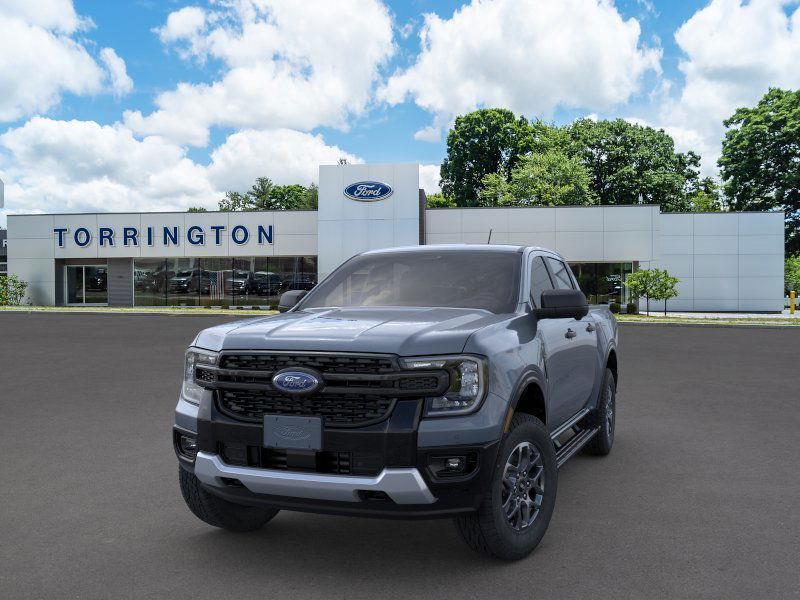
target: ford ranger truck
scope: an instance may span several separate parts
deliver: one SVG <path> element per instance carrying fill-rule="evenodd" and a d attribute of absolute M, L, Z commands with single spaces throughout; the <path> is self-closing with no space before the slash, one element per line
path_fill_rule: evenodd
<path fill-rule="evenodd" d="M 544 536 L 554 508 L 559 468 L 580 449 L 600 456 L 610 452 L 614 438 L 616 389 L 618 380 L 617 323 L 607 308 L 590 308 L 567 263 L 559 254 L 539 247 L 452 245 L 370 251 L 351 258 L 310 291 L 286 291 L 279 300 L 282 314 L 217 325 L 199 333 L 186 353 L 183 385 L 175 412 L 174 435 L 181 492 L 191 512 L 210 525 L 236 531 L 256 531 L 282 510 L 357 516 L 407 518 L 453 517 L 459 535 L 474 550 L 511 561 L 530 554 Z"/>

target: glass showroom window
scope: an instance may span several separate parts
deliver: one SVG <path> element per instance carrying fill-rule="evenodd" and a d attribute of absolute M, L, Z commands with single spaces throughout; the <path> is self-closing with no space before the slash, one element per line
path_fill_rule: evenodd
<path fill-rule="evenodd" d="M 585 293 L 590 304 L 607 304 L 615 302 L 625 305 L 630 299 L 630 295 L 625 285 L 626 277 L 633 271 L 634 263 L 571 263 L 570 265 L 578 281 L 580 288 Z"/>
<path fill-rule="evenodd" d="M 107 266 L 103 265 L 65 265 L 66 275 L 65 279 L 67 304 L 108 304 L 107 279 Z"/>
<path fill-rule="evenodd" d="M 167 263 L 165 259 L 135 259 L 133 276 L 134 282 L 134 304 L 138 306 L 164 306 L 167 302 Z"/>
<path fill-rule="evenodd" d="M 311 289 L 316 283 L 317 257 L 214 257 L 210 258 L 140 259 L 134 260 L 135 306 L 158 306 L 163 305 L 182 306 L 241 306 L 276 305 L 282 292 L 292 289 Z"/>

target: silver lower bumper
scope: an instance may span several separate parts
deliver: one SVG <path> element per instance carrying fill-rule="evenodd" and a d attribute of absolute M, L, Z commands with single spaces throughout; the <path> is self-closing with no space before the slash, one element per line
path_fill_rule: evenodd
<path fill-rule="evenodd" d="M 359 502 L 359 491 L 378 491 L 386 493 L 396 504 L 430 504 L 436 501 L 419 472 L 416 468 L 386 468 L 378 476 L 370 477 L 293 472 L 233 466 L 224 463 L 218 455 L 202 452 L 198 452 L 195 462 L 195 475 L 204 484 L 220 487 L 226 486 L 222 478 L 236 479 L 252 492 L 260 494 L 336 501 Z"/>

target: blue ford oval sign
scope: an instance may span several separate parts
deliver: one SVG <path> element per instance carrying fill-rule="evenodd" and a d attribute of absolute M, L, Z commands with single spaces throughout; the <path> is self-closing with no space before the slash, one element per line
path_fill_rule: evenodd
<path fill-rule="evenodd" d="M 305 371 L 287 369 L 278 372 L 273 376 L 272 381 L 273 386 L 278 390 L 284 393 L 293 394 L 308 394 L 312 393 L 318 389 L 321 383 L 320 378 L 309 372 Z"/>
<path fill-rule="evenodd" d="M 370 202 L 385 199 L 392 195 L 393 191 L 392 187 L 383 183 L 371 181 L 363 181 L 351 184 L 344 189 L 344 194 L 353 200 Z"/>

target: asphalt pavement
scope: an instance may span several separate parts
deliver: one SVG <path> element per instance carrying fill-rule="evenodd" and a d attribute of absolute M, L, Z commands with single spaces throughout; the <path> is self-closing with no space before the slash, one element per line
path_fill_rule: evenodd
<path fill-rule="evenodd" d="M 548 533 L 534 555 L 509 565 L 473 554 L 458 538 L 450 521 L 386 521 L 282 512 L 258 534 L 234 534 L 210 528 L 191 515 L 180 496 L 171 438 L 172 413 L 180 383 L 183 351 L 197 331 L 227 317 L 191 316 L 0 313 L 0 598 L 94 599 L 265 598 L 276 599 L 543 598 L 800 598 L 800 450 L 800 329 L 622 326 L 616 443 L 609 457 L 577 456 L 560 471 L 557 506 Z"/>

